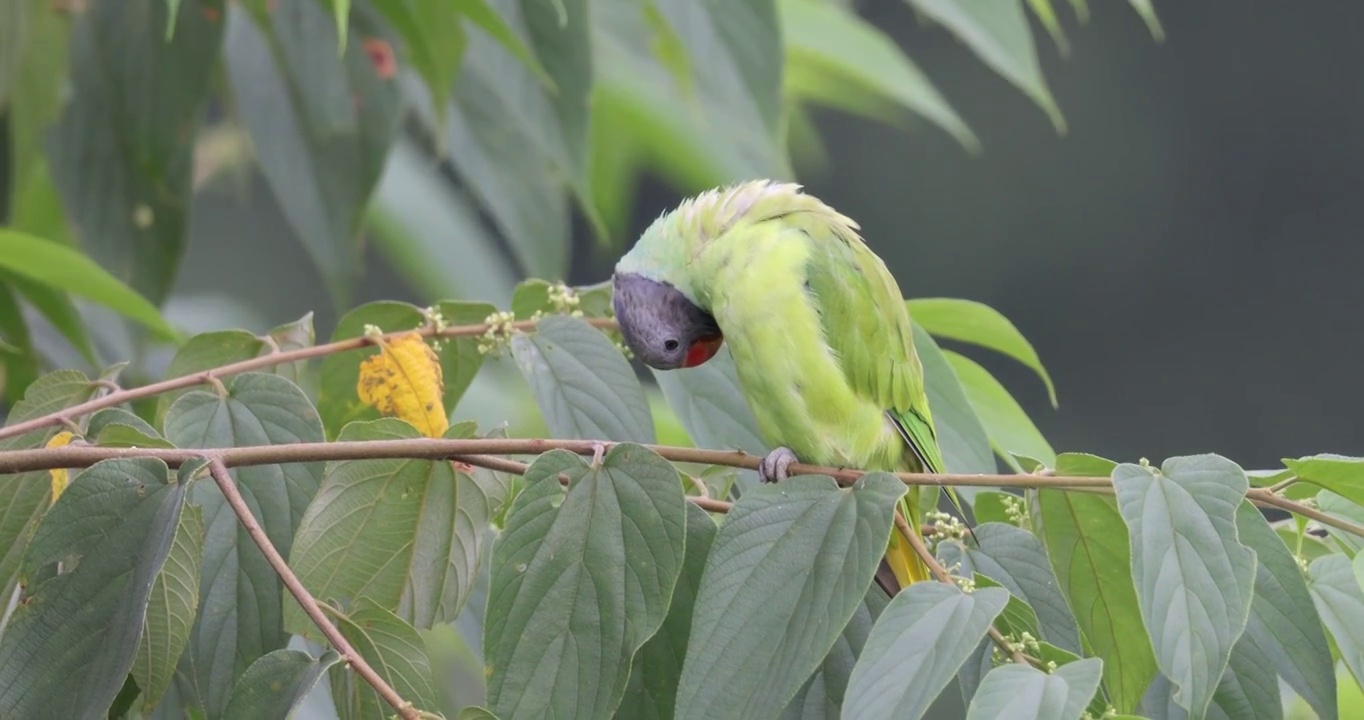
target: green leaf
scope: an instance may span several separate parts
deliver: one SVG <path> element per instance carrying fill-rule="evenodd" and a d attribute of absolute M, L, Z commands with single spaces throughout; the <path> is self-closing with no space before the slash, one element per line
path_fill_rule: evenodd
<path fill-rule="evenodd" d="M 152 586 L 146 617 L 134 664 L 131 671 L 141 691 L 141 706 L 144 711 L 152 711 L 170 684 L 178 662 L 190 636 L 199 599 L 199 581 L 202 564 L 205 526 L 201 509 L 195 505 L 188 505 L 181 514 L 170 551 Z M 182 470 L 179 480 L 181 484 L 188 485 L 188 479 Z"/>
<path fill-rule="evenodd" d="M 8 113 L 13 88 L 16 84 L 19 76 L 21 60 L 23 55 L 27 16 L 32 2 L 12 1 L 0 5 L 0 113 Z M 0 213 L 0 220 L 6 219 L 4 213 Z M 4 207 L 4 199 L 0 199 L 0 207 Z"/>
<path fill-rule="evenodd" d="M 341 656 L 330 648 L 316 658 L 300 650 L 278 649 L 260 657 L 247 668 L 233 690 L 224 715 L 229 718 L 291 718 L 296 709 L 328 669 L 341 661 Z"/>
<path fill-rule="evenodd" d="M 1088 658 L 1060 666 L 1050 675 L 1030 666 L 1010 663 L 996 668 L 986 675 L 968 709 L 967 720 L 990 720 L 995 718 L 1013 720 L 1079 718 L 1097 689 L 1102 671 L 1102 661 L 1096 658 Z"/>
<path fill-rule="evenodd" d="M 0 642 L 0 713 L 8 717 L 89 717 L 105 713 L 123 686 L 136 656 L 153 582 L 171 550 L 185 498 L 185 485 L 167 482 L 167 465 L 155 459 L 117 459 L 102 461 L 76 476 L 36 529 L 24 558 L 22 573 L 29 583 Z M 79 559 L 74 568 L 61 572 L 63 563 L 69 567 L 73 555 Z"/>
<path fill-rule="evenodd" d="M 519 0 L 520 11 L 531 46 L 552 79 L 555 91 L 550 99 L 563 136 L 570 179 L 585 178 L 587 151 L 586 145 L 589 115 L 589 97 L 593 81 L 593 64 L 588 0 Z M 515 47 L 507 38 L 510 32 L 490 32 L 505 47 Z M 494 22 L 482 23 L 485 29 L 497 27 Z"/>
<path fill-rule="evenodd" d="M 1024 92 L 1046 112 L 1058 132 L 1066 132 L 1066 123 L 1052 96 L 1039 64 L 1032 35 L 1021 4 L 1013 0 L 905 0 L 928 17 L 942 25 L 973 50 L 986 65 Z"/>
<path fill-rule="evenodd" d="M 1033 347 L 1008 318 L 986 304 L 970 300 L 951 298 L 919 298 L 906 301 L 912 318 L 934 336 L 976 345 L 999 352 L 1018 361 L 1034 371 L 1044 382 L 1053 407 L 1058 406 L 1054 384 Z M 948 2 L 951 0 L 930 0 L 934 2 Z"/>
<path fill-rule="evenodd" d="M 122 3 L 99 4 L 76 16 L 71 35 L 70 78 L 72 93 L 44 144 L 54 183 L 93 263 L 158 305 L 169 295 L 186 244 L 195 128 L 201 118 L 222 39 L 224 0 L 187 0 L 191 6 L 176 15 L 172 40 L 164 38 L 171 13 L 164 0 L 130 0 Z M 130 317 L 160 331 L 159 317 L 140 306 Z M 99 289 L 110 287 L 101 272 Z"/>
<path fill-rule="evenodd" d="M 422 629 L 456 620 L 477 578 L 492 514 L 507 498 L 508 486 L 496 473 L 480 468 L 460 472 L 452 462 L 393 458 L 327 462 L 320 489 L 299 523 L 290 563 L 302 582 L 318 599 L 354 602 L 365 596 L 384 607 L 393 609 L 406 621 Z M 386 419 L 348 424 L 338 439 L 344 441 L 413 439 L 422 436 L 412 425 L 398 419 Z M 285 606 L 285 629 L 293 633 L 319 640 L 315 626 L 301 609 L 292 603 Z M 465 435 L 457 425 L 446 437 Z"/>
<path fill-rule="evenodd" d="M 685 53 L 698 61 L 691 67 L 698 73 L 697 82 L 701 86 L 726 84 L 725 94 L 744 100 L 756 112 L 767 132 L 775 134 L 780 120 L 780 101 L 783 67 L 780 28 L 775 1 L 763 0 L 741 3 L 694 3 L 683 0 L 653 0 L 661 15 L 672 27 Z"/>
<path fill-rule="evenodd" d="M 944 351 L 977 415 L 987 430 L 996 453 L 1017 470 L 1022 470 L 1010 453 L 1022 453 L 1037 459 L 1048 466 L 1055 465 L 1055 452 L 1014 398 L 991 373 L 971 359 L 951 351 Z"/>
<path fill-rule="evenodd" d="M 437 708 L 437 696 L 428 653 L 422 638 L 413 627 L 391 612 L 365 597 L 357 603 L 353 610 L 337 618 L 338 628 L 355 649 L 403 699 L 412 703 L 418 711 L 435 712 Z M 348 667 L 336 666 L 330 672 L 332 695 L 342 720 L 391 716 L 394 711 L 375 691 Z"/>
<path fill-rule="evenodd" d="M 1102 658 L 1104 684 L 1118 712 L 1132 712 L 1158 670 L 1139 607 L 1131 569 L 1131 553 L 1126 527 L 1113 499 L 1097 495 L 1042 489 L 1039 493 L 1041 525 L 1049 559 L 1061 589 L 1069 601 L 1089 654 Z M 1092 470 L 1103 468 L 1103 459 L 1066 453 L 1058 457 L 1057 474 L 1087 475 L 1085 464 Z"/>
<path fill-rule="evenodd" d="M 837 718 L 846 695 L 849 680 L 875 623 L 889 603 L 889 599 L 879 585 L 872 585 L 818 670 L 808 680 L 782 714 L 782 720 L 817 720 L 821 718 Z"/>
<path fill-rule="evenodd" d="M 1163 28 L 1158 18 L 1151 0 L 1129 0 L 1129 3 L 1140 16 L 1147 26 L 1154 39 L 1158 42 L 1162 42 L 1165 36 Z"/>
<path fill-rule="evenodd" d="M 393 27 L 402 38 L 408 62 L 420 74 L 430 95 L 437 125 L 444 122 L 451 90 L 454 85 L 467 43 L 467 38 L 461 20 L 462 14 L 459 3 L 446 0 L 377 0 L 371 4 Z M 465 5 L 486 7 L 481 0 L 468 0 Z"/>
<path fill-rule="evenodd" d="M 88 421 L 85 434 L 85 439 L 98 446 L 109 447 L 174 448 L 172 444 L 164 438 L 142 418 L 123 408 L 113 407 L 97 411 Z"/>
<path fill-rule="evenodd" d="M 1137 588 L 1139 604 L 1162 673 L 1178 686 L 1174 699 L 1195 718 L 1203 717 L 1227 665 L 1233 645 L 1244 630 L 1249 613 L 1256 570 L 1256 554 L 1237 540 L 1235 513 L 1250 484 L 1240 468 L 1226 458 L 1210 455 L 1169 458 L 1159 470 L 1133 464 L 1120 464 L 1113 473 L 1118 506 L 1132 536 L 1132 577 Z"/>
<path fill-rule="evenodd" d="M 1293 556 L 1259 510 L 1247 501 L 1237 506 L 1236 519 L 1238 536 L 1243 543 L 1256 552 L 1258 566 L 1255 578 L 1255 589 L 1244 637 L 1253 639 L 1257 650 L 1289 685 L 1312 706 L 1321 720 L 1336 720 L 1335 700 L 1337 692 L 1330 648 L 1301 570 Z M 1235 649 L 1232 662 L 1236 661 Z"/>
<path fill-rule="evenodd" d="M 240 119 L 250 134 L 258 164 L 289 225 L 310 256 L 336 305 L 345 305 L 362 266 L 359 229 L 369 197 L 376 186 L 403 113 L 396 80 L 382 61 L 372 60 L 366 44 L 373 44 L 377 52 L 390 52 L 394 41 L 368 14 L 356 13 L 350 24 L 344 55 L 337 57 L 335 23 L 319 2 L 301 2 L 285 11 L 269 13 L 269 27 L 259 27 L 245 12 L 229 12 L 224 58 Z"/>
<path fill-rule="evenodd" d="M 678 475 L 669 463 L 636 444 L 619 444 L 607 452 L 600 467 L 589 467 L 582 459 L 561 450 L 540 456 L 525 474 L 525 488 L 515 500 L 503 532 L 493 546 L 492 574 L 484 637 L 490 673 L 487 702 L 502 718 L 538 717 L 546 713 L 582 717 L 608 717 L 622 700 L 634 654 L 663 624 L 685 559 L 687 510 Z M 560 472 L 571 479 L 567 492 L 558 483 Z"/>
<path fill-rule="evenodd" d="M 1308 587 L 1315 605 L 1324 625 L 1330 633 L 1340 657 L 1353 675 L 1357 683 L 1364 685 L 1364 627 L 1358 620 L 1364 616 L 1364 592 L 1354 577 L 1349 559 L 1342 554 L 1334 554 L 1319 558 L 1311 563 L 1308 569 Z"/>
<path fill-rule="evenodd" d="M 1221 678 L 1208 713 L 1209 717 L 1219 720 L 1282 720 L 1284 714 L 1279 689 L 1279 681 L 1274 665 L 1257 644 L 1251 635 L 1245 634 L 1240 637 L 1233 647 L 1227 669 Z M 1334 679 L 1334 671 L 1328 675 Z"/>
<path fill-rule="evenodd" d="M 0 338 L 7 340 L 6 344 L 18 352 L 0 354 L 0 390 L 4 391 L 2 396 L 5 401 L 12 404 L 22 399 L 24 390 L 38 377 L 39 372 L 36 354 L 33 349 L 30 332 L 17 299 L 7 284 L 0 282 Z"/>
<path fill-rule="evenodd" d="M 970 577 L 969 573 L 978 572 L 997 582 L 1034 609 L 1037 616 L 1041 639 L 1074 653 L 1081 653 L 1079 629 L 1049 563 L 1046 551 L 1036 536 L 1013 525 L 987 522 L 974 527 L 972 540 L 939 542 L 938 555 L 949 567 L 954 563 L 961 563 L 960 574 Z"/>
<path fill-rule="evenodd" d="M 551 434 L 556 437 L 607 440 L 651 444 L 655 442 L 655 429 L 646 397 L 634 372 L 617 348 L 598 330 L 579 319 L 566 316 L 551 316 L 542 319 L 533 333 L 516 333 L 511 340 L 512 353 L 522 374 L 528 381 Z"/>
<path fill-rule="evenodd" d="M 947 471 L 957 473 L 994 473 L 997 468 L 987 433 L 961 386 L 959 379 L 935 341 L 923 327 L 915 323 L 913 341 L 923 367 L 928 400 Z M 970 496 L 970 488 L 959 488 L 963 495 Z"/>
<path fill-rule="evenodd" d="M 0 273 L 0 280 L 9 285 L 27 300 L 71 345 L 88 363 L 97 364 L 94 351 L 79 312 L 68 294 L 49 285 L 33 281 L 25 277 L 12 273 Z"/>
<path fill-rule="evenodd" d="M 1055 10 L 1050 0 L 1028 0 L 1028 5 L 1051 37 L 1062 57 L 1070 57 L 1070 47 Z"/>
<path fill-rule="evenodd" d="M 698 447 L 725 450 L 737 449 L 756 456 L 764 456 L 771 450 L 762 439 L 757 423 L 743 394 L 728 345 L 723 345 L 718 353 L 709 361 L 699 366 L 668 371 L 652 371 L 655 380 L 692 440 Z"/>
<path fill-rule="evenodd" d="M 1008 602 L 1010 593 L 1000 588 L 982 588 L 970 594 L 937 582 L 919 582 L 911 585 L 896 595 L 877 621 L 851 677 L 842 718 L 896 718 L 902 720 L 916 720 L 921 717 L 970 654 Z"/>
<path fill-rule="evenodd" d="M 1336 493 L 1357 504 L 1364 505 L 1364 458 L 1350 457 L 1332 454 L 1321 454 L 1297 459 L 1283 459 L 1284 464 L 1301 480 Z"/>
<path fill-rule="evenodd" d="M 1344 520 L 1357 523 L 1364 523 L 1364 507 L 1328 490 L 1321 490 L 1316 494 L 1315 499 L 1319 509 L 1328 515 Z M 1328 525 L 1324 527 L 1331 539 L 1349 556 L 1354 556 L 1364 544 L 1364 540 L 1353 534 Z"/>
<path fill-rule="evenodd" d="M 201 333 L 191 337 L 175 352 L 163 376 L 168 379 L 213 369 L 259 356 L 266 348 L 265 344 L 258 336 L 244 330 L 233 329 Z M 157 397 L 157 422 L 163 422 L 167 411 L 177 399 L 190 390 L 172 390 Z M 220 380 L 231 376 L 218 376 Z"/>
<path fill-rule="evenodd" d="M 33 281 L 95 301 L 149 328 L 165 339 L 174 339 L 178 334 L 149 301 L 108 273 L 90 258 L 71 248 L 16 231 L 0 229 L 0 267 Z"/>
<path fill-rule="evenodd" d="M 331 0 L 332 12 L 336 22 L 337 30 L 338 48 L 339 54 L 344 54 L 347 44 L 347 39 L 349 26 L 350 6 L 350 0 Z"/>
<path fill-rule="evenodd" d="M 747 490 L 731 509 L 716 538 L 703 574 L 675 708 L 678 718 L 777 716 L 824 660 L 863 600 L 888 543 L 895 504 L 905 492 L 905 485 L 884 472 L 863 475 L 850 489 L 842 489 L 828 476 L 801 476 Z"/>
<path fill-rule="evenodd" d="M 685 556 L 664 620 L 658 631 L 641 647 L 632 660 L 629 682 L 619 707 L 628 711 L 618 717 L 671 719 L 676 698 L 677 684 L 683 665 L 695 607 L 695 600 L 707 559 L 717 532 L 715 521 L 695 504 L 687 502 Z"/>
<path fill-rule="evenodd" d="M 285 645 L 288 639 L 282 625 L 282 587 L 276 575 L 242 527 L 215 484 L 206 482 L 193 485 L 189 501 L 203 508 L 206 530 L 197 617 L 187 651 L 195 685 L 210 717 L 221 714 L 236 680 L 256 658 Z M 322 426 L 315 410 L 300 388 L 280 376 L 262 373 L 243 373 L 225 382 L 226 395 L 197 390 L 184 394 L 169 408 L 165 420 L 166 438 L 180 448 L 218 448 L 323 441 Z M 320 461 L 234 468 L 230 471 L 238 488 L 269 539 L 284 557 L 289 558 L 295 531 L 318 486 L 322 470 Z"/>
<path fill-rule="evenodd" d="M 898 121 L 905 111 L 913 112 L 929 120 L 950 134 L 970 152 L 979 151 L 979 141 L 923 72 L 906 56 L 889 36 L 861 17 L 850 7 L 814 0 L 781 0 L 778 4 L 786 56 L 786 89 L 789 94 L 886 121 Z"/>
<path fill-rule="evenodd" d="M 1068 452 L 1058 454 L 1055 471 L 1058 476 L 1110 477 L 1117 465 L 1114 461 L 1091 454 L 1085 453 Z"/>
<path fill-rule="evenodd" d="M 485 708 L 478 706 L 468 706 L 460 710 L 456 720 L 499 720 L 497 716 Z"/>
<path fill-rule="evenodd" d="M 354 421 L 380 419 L 378 411 L 360 401 L 356 390 L 361 362 L 380 351 L 376 347 L 367 346 L 356 350 L 329 354 L 322 362 L 318 407 L 329 435 L 334 436 L 346 425 Z M 363 336 L 365 325 L 373 324 L 388 333 L 421 328 L 427 323 L 423 310 L 408 303 L 393 301 L 377 301 L 362 305 L 345 314 L 338 322 L 329 341 L 334 342 Z M 440 341 L 438 353 L 444 381 L 443 400 L 447 413 L 451 412 L 481 366 L 484 357 L 477 351 L 478 337 L 468 337 Z M 482 323 L 495 309 L 490 304 L 443 301 L 434 305 L 450 325 Z"/>

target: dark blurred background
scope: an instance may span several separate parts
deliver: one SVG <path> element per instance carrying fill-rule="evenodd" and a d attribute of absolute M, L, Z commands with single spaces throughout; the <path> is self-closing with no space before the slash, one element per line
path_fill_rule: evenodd
<path fill-rule="evenodd" d="M 1014 392 L 1058 451 L 1083 450 L 1123 460 L 1217 451 L 1252 469 L 1274 465 L 1279 458 L 1322 452 L 1364 454 L 1355 418 L 1364 390 L 1356 379 L 1363 344 L 1356 320 L 1364 295 L 1364 246 L 1356 238 L 1364 206 L 1351 201 L 1364 180 L 1364 89 L 1361 85 L 1363 7 L 1353 3 L 1155 2 L 1167 39 L 1157 45 L 1137 15 L 1121 2 L 1091 2 L 1089 23 L 1080 27 L 1058 2 L 1073 52 L 1063 60 L 1039 26 L 1034 27 L 1046 77 L 1070 128 L 1059 137 L 1043 112 L 940 28 L 922 25 L 903 1 L 870 0 L 858 4 L 865 16 L 904 46 L 983 141 L 984 152 L 973 158 L 946 134 L 928 126 L 910 133 L 833 112 L 816 114 L 831 160 L 826 174 L 802 177 L 808 189 L 860 222 L 870 244 L 885 258 L 907 295 L 980 299 L 1006 314 L 1032 342 L 1057 383 L 1061 408 L 1051 411 L 1037 377 L 1009 360 L 972 351 Z M 227 324 L 263 328 L 316 309 L 319 336 L 328 336 L 337 317 L 304 254 L 274 212 L 258 212 L 273 201 L 258 179 L 245 195 L 202 193 L 193 220 L 205 240 L 192 243 L 178 287 Z M 354 303 L 383 298 L 421 301 L 372 250 L 366 280 Z M 620 250 L 604 251 L 580 230 L 571 283 L 606 279 Z M 661 183 L 645 183 L 634 212 L 635 233 L 681 198 Z"/>

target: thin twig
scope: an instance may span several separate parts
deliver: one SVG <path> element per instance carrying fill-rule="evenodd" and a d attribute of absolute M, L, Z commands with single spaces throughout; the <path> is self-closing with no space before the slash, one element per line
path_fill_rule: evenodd
<path fill-rule="evenodd" d="M 62 418 L 80 417 L 103 409 L 177 390 L 212 382 L 217 379 L 249 371 L 317 358 L 336 353 L 359 349 L 412 332 L 433 338 L 476 337 L 486 332 L 489 324 L 450 326 L 441 331 L 432 326 L 396 331 L 371 338 L 364 336 L 282 352 L 274 352 L 215 368 L 172 378 L 136 388 L 122 389 L 53 413 L 5 427 L 0 428 L 0 439 L 10 438 L 29 432 L 62 423 Z M 615 328 L 616 322 L 610 319 L 589 318 L 584 321 L 599 328 Z M 536 326 L 536 321 L 523 321 L 510 324 L 514 330 L 530 330 Z"/>
<path fill-rule="evenodd" d="M 415 720 L 422 715 L 410 702 L 404 700 L 353 648 L 336 627 L 326 616 L 315 599 L 301 583 L 274 546 L 248 507 L 221 459 L 213 459 L 210 463 L 210 473 L 242 525 L 290 592 L 327 639 L 365 681 L 406 720 Z"/>
<path fill-rule="evenodd" d="M 959 589 L 947 570 L 931 553 L 920 535 L 911 531 L 906 520 L 896 507 L 895 512 L 895 524 L 898 531 L 909 543 L 913 550 L 932 572 L 938 581 Z M 1033 660 L 1010 644 L 992 624 L 988 629 L 989 638 L 1016 663 L 1031 665 Z"/>

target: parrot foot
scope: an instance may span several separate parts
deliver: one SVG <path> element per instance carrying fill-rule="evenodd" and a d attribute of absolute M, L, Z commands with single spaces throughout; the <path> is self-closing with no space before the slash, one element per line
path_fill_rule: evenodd
<path fill-rule="evenodd" d="M 793 451 L 785 447 L 778 447 L 761 460 L 758 470 L 760 481 L 766 483 L 779 482 L 787 479 L 789 466 L 799 461 Z"/>

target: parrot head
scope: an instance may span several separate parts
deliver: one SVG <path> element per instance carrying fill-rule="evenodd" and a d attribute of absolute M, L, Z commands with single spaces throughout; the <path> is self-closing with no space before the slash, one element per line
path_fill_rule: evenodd
<path fill-rule="evenodd" d="M 616 272 L 613 279 L 613 307 L 622 337 L 629 348 L 643 363 L 660 370 L 695 367 L 711 359 L 723 344 L 723 335 L 714 318 L 691 301 L 673 285 L 634 273 Z"/>

